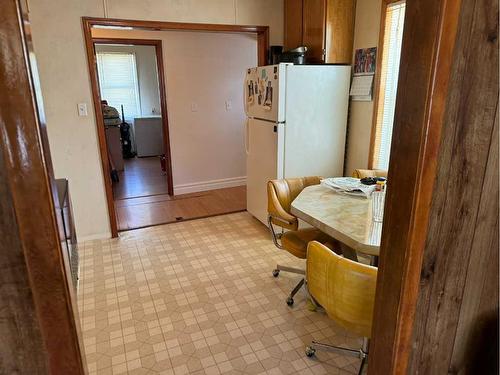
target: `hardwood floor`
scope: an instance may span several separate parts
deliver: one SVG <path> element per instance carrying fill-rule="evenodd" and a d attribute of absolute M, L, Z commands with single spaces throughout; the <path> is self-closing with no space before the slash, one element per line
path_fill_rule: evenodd
<path fill-rule="evenodd" d="M 155 225 L 241 211 L 246 210 L 246 187 L 242 186 L 174 196 L 168 195 L 166 174 L 161 170 L 159 157 L 149 157 L 147 158 L 135 158 L 125 160 L 125 170 L 119 173 L 120 181 L 113 184 L 113 190 L 115 209 L 117 218 L 118 230 L 122 231 Z"/>
<path fill-rule="evenodd" d="M 119 172 L 120 181 L 113 184 L 113 195 L 115 201 L 128 198 L 149 196 L 153 195 L 168 194 L 166 173 L 162 171 L 159 157 L 153 157 L 137 158 L 126 159 L 124 171 Z"/>
<path fill-rule="evenodd" d="M 147 226 L 162 224 L 234 212 L 243 211 L 246 209 L 246 186 L 227 188 L 195 193 L 180 195 L 172 197 L 166 194 L 134 198 L 127 199 L 115 200 L 115 205 L 117 216 L 118 230 L 121 231 L 139 228 Z"/>

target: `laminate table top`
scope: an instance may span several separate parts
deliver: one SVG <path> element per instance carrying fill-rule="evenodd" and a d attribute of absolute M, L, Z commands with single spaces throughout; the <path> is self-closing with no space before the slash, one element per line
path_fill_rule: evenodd
<path fill-rule="evenodd" d="M 313 185 L 304 189 L 291 204 L 291 213 L 358 252 L 378 257 L 382 228 L 382 223 L 372 221 L 372 200 L 336 192 L 329 188 L 319 185 Z"/>

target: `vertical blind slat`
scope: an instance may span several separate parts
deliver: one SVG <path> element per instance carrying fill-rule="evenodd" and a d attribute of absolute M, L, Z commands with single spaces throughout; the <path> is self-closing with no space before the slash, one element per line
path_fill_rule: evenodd
<path fill-rule="evenodd" d="M 387 8 L 385 24 L 383 46 L 383 51 L 380 82 L 380 88 L 378 106 L 376 114 L 377 118 L 375 140 L 373 151 L 374 168 L 388 170 L 395 107 L 397 90 L 403 29 L 404 24 L 405 2 L 390 4 Z"/>

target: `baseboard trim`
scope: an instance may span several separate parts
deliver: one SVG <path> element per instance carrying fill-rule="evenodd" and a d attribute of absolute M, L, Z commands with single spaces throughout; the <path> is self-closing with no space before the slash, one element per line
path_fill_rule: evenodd
<path fill-rule="evenodd" d="M 174 185 L 174 195 L 186 194 L 217 189 L 233 187 L 241 186 L 246 185 L 246 176 L 239 177 L 234 177 L 223 179 L 214 180 L 185 184 L 178 185 Z"/>
<path fill-rule="evenodd" d="M 111 232 L 103 232 L 105 233 L 101 233 L 84 236 L 78 236 L 78 243 L 82 243 L 91 241 L 95 240 L 99 240 L 110 239 L 111 237 Z"/>

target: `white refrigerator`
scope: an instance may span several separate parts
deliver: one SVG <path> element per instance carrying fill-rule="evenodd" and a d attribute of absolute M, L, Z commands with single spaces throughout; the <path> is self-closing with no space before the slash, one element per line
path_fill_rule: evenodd
<path fill-rule="evenodd" d="M 282 63 L 283 64 L 252 68 L 247 70 L 244 86 L 244 106 L 246 114 L 245 142 L 247 166 L 247 211 L 267 226 L 267 182 L 272 179 L 319 175 L 325 177 L 342 176 L 343 170 L 350 78 L 350 66 L 338 65 L 297 65 Z"/>

